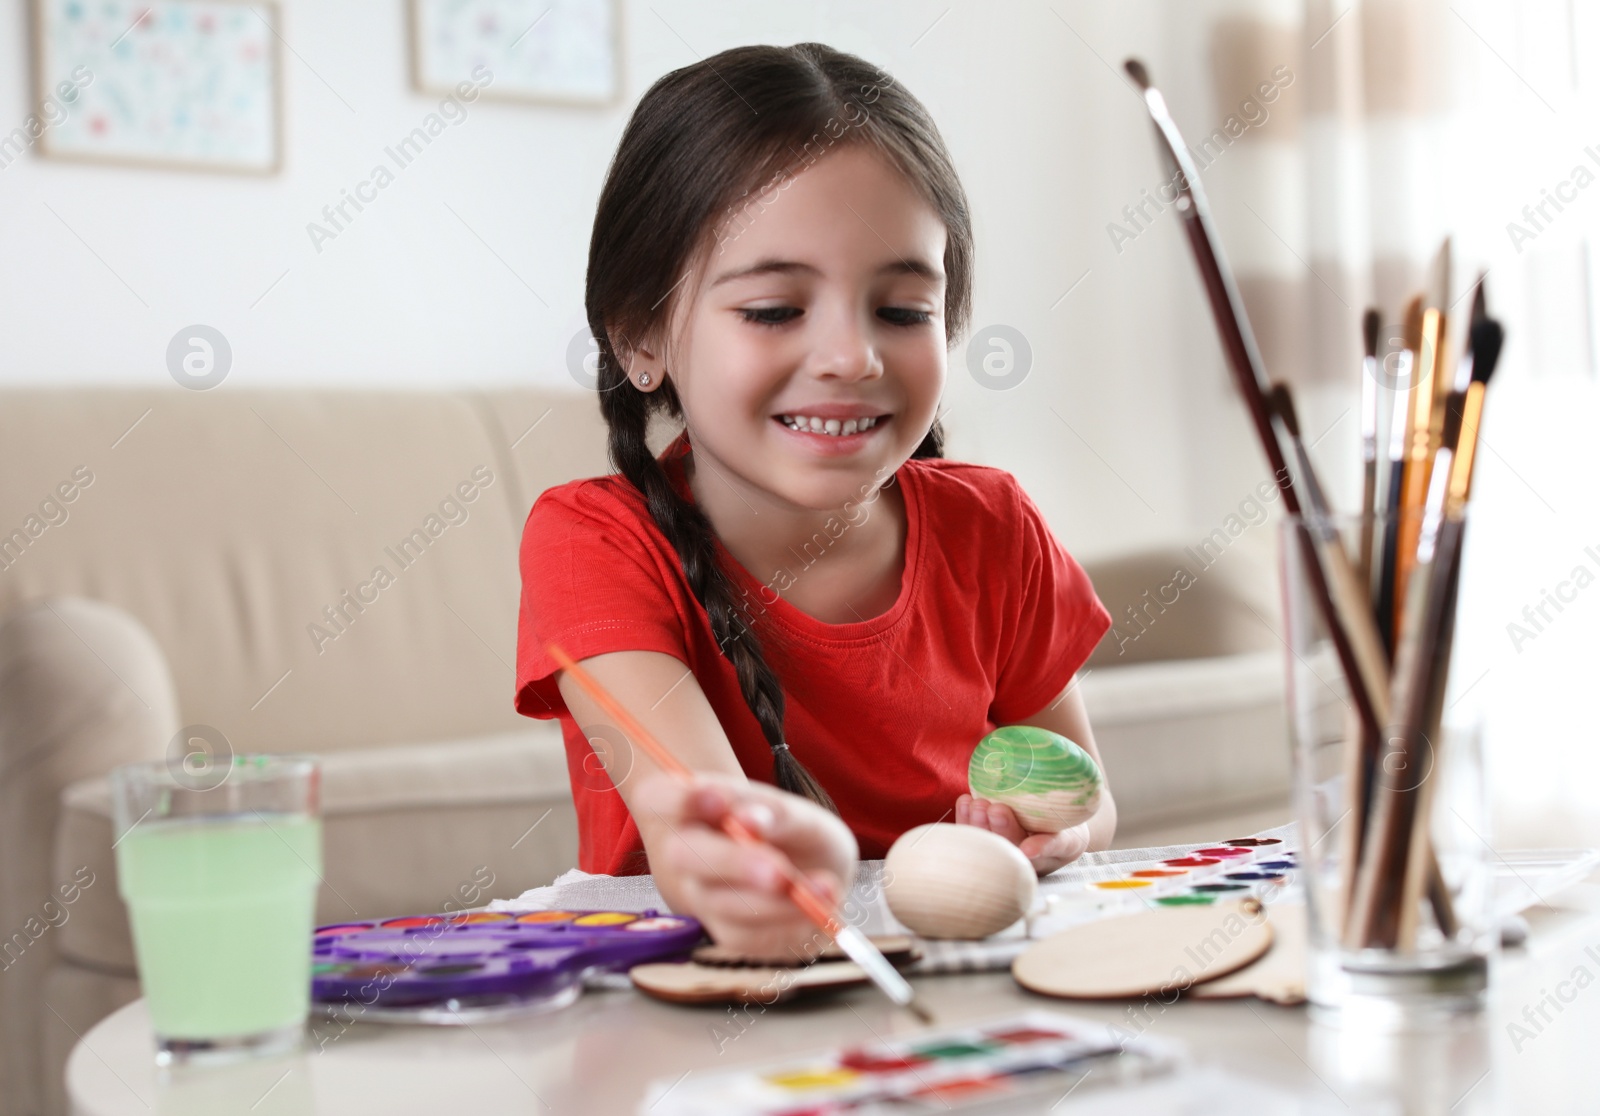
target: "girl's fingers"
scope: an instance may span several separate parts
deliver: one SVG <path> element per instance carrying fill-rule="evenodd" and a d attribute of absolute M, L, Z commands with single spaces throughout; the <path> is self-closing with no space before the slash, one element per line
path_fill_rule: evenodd
<path fill-rule="evenodd" d="M 837 905 L 842 895 L 842 888 L 841 881 L 832 871 L 825 869 L 817 869 L 806 873 L 808 878 L 827 904 L 831 907 Z"/>
<path fill-rule="evenodd" d="M 990 802 L 987 806 L 991 830 L 1019 845 L 1031 834 L 1020 824 L 1011 808 L 1002 804 Z"/>
<path fill-rule="evenodd" d="M 1018 821 L 1013 811 L 1008 806 L 980 798 L 972 798 L 968 810 L 970 817 L 969 823 L 991 831 L 1018 845 L 1030 835 Z"/>
<path fill-rule="evenodd" d="M 754 833 L 784 852 L 803 869 L 819 864 L 832 866 L 855 860 L 855 839 L 841 818 L 801 798 L 762 784 L 728 785 L 708 782 L 697 786 L 688 798 L 693 817 L 709 826 L 719 826 L 724 816 L 730 813 Z"/>
<path fill-rule="evenodd" d="M 683 878 L 703 881 L 705 886 L 719 886 L 735 889 L 747 889 L 757 893 L 780 893 L 784 886 L 783 866 L 780 852 L 769 847 L 741 845 L 717 830 L 705 825 L 690 823 L 673 827 L 663 849 L 668 869 Z"/>
<path fill-rule="evenodd" d="M 719 882 L 702 881 L 704 894 L 732 919 L 743 922 L 759 922 L 777 919 L 811 924 L 809 919 L 795 901 L 786 882 L 776 890 L 769 892 L 754 892 L 736 887 L 730 888 Z M 824 905 L 830 909 L 836 907 L 841 888 L 836 877 L 831 871 L 820 869 L 805 874 L 806 878 L 821 895 Z"/>
<path fill-rule="evenodd" d="M 1041 858 L 1058 856 L 1063 851 L 1063 847 L 1060 834 L 1034 834 L 1023 840 L 1018 847 L 1031 860 Z"/>
<path fill-rule="evenodd" d="M 776 928 L 810 923 L 786 893 L 762 893 L 743 888 L 730 888 L 713 879 L 698 881 L 696 913 L 701 920 L 715 925 L 754 929 Z"/>
<path fill-rule="evenodd" d="M 1089 837 L 1086 825 L 1081 825 L 1057 833 L 1032 835 L 1022 841 L 1019 847 L 1041 874 L 1054 870 L 1076 860 L 1088 849 Z"/>

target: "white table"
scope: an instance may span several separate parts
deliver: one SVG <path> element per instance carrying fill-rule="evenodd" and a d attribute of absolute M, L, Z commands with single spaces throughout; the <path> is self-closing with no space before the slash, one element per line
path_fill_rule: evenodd
<path fill-rule="evenodd" d="M 124 1007 L 88 1032 L 68 1059 L 67 1087 L 76 1116 L 280 1116 L 466 1112 L 592 1114 L 635 1113 L 650 1081 L 757 1062 L 907 1029 L 909 1023 L 869 988 L 831 998 L 776 1008 L 737 1026 L 725 1009 L 672 1007 L 627 991 L 591 992 L 562 1012 L 475 1027 L 433 1028 L 358 1024 L 343 1031 L 328 1026 L 299 1054 L 230 1067 L 157 1071 L 144 1002 Z M 1492 1007 L 1478 1020 L 1445 1030 L 1386 1037 L 1348 1033 L 1311 1020 L 1306 1010 L 1257 1002 L 1181 1002 L 1140 1025 L 1127 1005 L 1055 1002 L 1023 993 L 1005 972 L 917 977 L 918 990 L 945 1024 L 1045 1006 L 1186 1043 L 1196 1061 L 1299 1098 L 1291 1112 L 1435 1112 L 1458 1116 L 1503 1112 L 1592 1113 L 1600 1106 L 1600 884 L 1586 882 L 1527 914 L 1533 931 L 1526 947 L 1508 951 L 1497 962 Z M 1582 990 L 1565 983 L 1581 968 L 1596 980 Z M 1083 1099 L 1075 1095 L 1054 1111 L 1068 1113 Z M 1545 990 L 1571 997 L 1570 1002 L 1543 999 Z"/>

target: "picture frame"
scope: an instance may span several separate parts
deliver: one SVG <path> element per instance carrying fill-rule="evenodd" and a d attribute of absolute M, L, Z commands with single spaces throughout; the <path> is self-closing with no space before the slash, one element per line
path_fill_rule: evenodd
<path fill-rule="evenodd" d="M 37 137 L 37 153 L 46 158 L 151 168 L 264 176 L 279 173 L 283 160 L 281 13 L 277 0 L 43 0 L 31 0 L 31 47 L 35 106 L 50 122 Z"/>
<path fill-rule="evenodd" d="M 413 89 L 425 93 L 449 96 L 461 81 L 474 81 L 473 69 L 483 66 L 493 77 L 480 94 L 483 99 L 575 107 L 606 107 L 620 102 L 623 84 L 623 41 L 620 5 L 614 0 L 409 0 L 410 56 Z"/>

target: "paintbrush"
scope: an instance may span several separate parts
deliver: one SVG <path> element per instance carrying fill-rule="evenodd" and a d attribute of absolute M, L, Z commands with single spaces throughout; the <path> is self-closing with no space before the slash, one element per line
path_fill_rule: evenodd
<path fill-rule="evenodd" d="M 1430 416 L 1430 448 L 1435 451 L 1442 443 L 1442 433 L 1445 416 L 1444 408 L 1445 398 L 1455 387 L 1454 379 L 1447 371 L 1450 344 L 1448 326 L 1452 304 L 1450 279 L 1451 275 L 1452 241 L 1447 235 L 1442 241 L 1433 261 L 1431 271 L 1430 296 L 1431 304 L 1440 310 L 1438 350 L 1434 355 L 1433 401 Z"/>
<path fill-rule="evenodd" d="M 1466 339 L 1452 386 L 1456 393 L 1465 393 L 1472 379 L 1473 362 L 1473 350 L 1471 338 L 1471 331 L 1474 326 L 1487 319 L 1484 274 L 1480 272 L 1474 286 L 1474 294 L 1466 330 Z"/>
<path fill-rule="evenodd" d="M 1362 417 L 1363 486 L 1358 564 L 1360 579 L 1370 595 L 1372 583 L 1378 461 L 1378 364 L 1377 351 L 1382 318 L 1378 310 L 1369 308 L 1363 316 Z"/>
<path fill-rule="evenodd" d="M 859 929 L 837 919 L 813 881 L 804 876 L 786 857 L 728 812 L 721 820 L 721 829 L 733 840 L 747 846 L 764 846 L 778 853 L 790 898 L 818 927 L 831 936 L 849 958 L 857 964 L 890 1000 L 910 1011 L 927 1024 L 935 1021 L 930 1011 L 918 1000 L 912 987 Z M 694 779 L 693 772 L 675 756 L 618 701 L 559 646 L 549 642 L 546 649 L 553 659 L 615 722 L 625 735 L 638 744 L 663 771 L 690 785 Z"/>
<path fill-rule="evenodd" d="M 1450 448 L 1440 449 L 1424 507 L 1414 572 L 1408 590 L 1396 660 L 1394 700 L 1399 723 L 1379 772 L 1366 853 L 1360 867 L 1347 930 L 1347 946 L 1413 949 L 1415 942 L 1418 900 L 1426 874 L 1430 793 L 1439 758 L 1428 732 L 1439 679 L 1449 665 L 1437 655 L 1450 616 L 1461 535 L 1460 507 L 1452 508 L 1449 531 L 1445 530 Z M 1446 909 L 1435 916 L 1442 930 L 1456 922 L 1445 893 Z M 1422 762 L 1432 752 L 1432 763 Z"/>
<path fill-rule="evenodd" d="M 1456 601 L 1465 528 L 1464 509 L 1469 498 L 1478 431 L 1486 387 L 1497 366 L 1504 339 L 1503 327 L 1486 316 L 1482 279 L 1480 275 L 1464 367 L 1467 389 L 1449 395 L 1442 439 L 1451 452 L 1448 468 L 1446 512 L 1438 545 L 1438 553 L 1450 555 L 1455 564 L 1446 592 L 1443 622 L 1432 657 L 1435 665 L 1426 723 L 1436 741 L 1442 740 L 1442 716 L 1448 667 L 1452 657 Z M 1401 907 L 1402 916 L 1398 938 L 1401 949 L 1411 948 L 1415 943 L 1417 896 L 1422 885 L 1417 878 L 1417 837 L 1414 833 Z M 1444 886 L 1428 848 L 1430 875 L 1426 883 L 1440 931 L 1450 939 L 1458 928 L 1453 916 L 1444 917 L 1438 897 Z M 1424 787 L 1421 806 L 1425 818 L 1431 801 L 1432 787 Z"/>
<path fill-rule="evenodd" d="M 1406 304 L 1402 326 L 1402 341 L 1389 435 L 1385 528 L 1379 575 L 1378 599 L 1375 608 L 1377 625 L 1386 650 L 1392 654 L 1394 648 L 1396 585 L 1405 461 L 1418 386 L 1418 351 L 1421 346 L 1423 309 L 1421 296 L 1416 296 Z"/>
<path fill-rule="evenodd" d="M 1356 882 L 1356 869 L 1362 857 L 1374 777 L 1381 738 L 1356 715 L 1347 718 L 1342 769 L 1346 799 L 1346 809 L 1342 821 L 1346 828 L 1341 839 L 1341 874 L 1340 893 L 1346 911 Z M 1302 477 L 1307 477 L 1307 503 L 1327 514 L 1326 502 L 1302 439 L 1291 392 L 1285 384 L 1273 384 L 1269 396 L 1270 404 L 1287 429 Z M 1352 608 L 1365 609 L 1371 605 L 1360 584 L 1351 584 L 1346 590 L 1353 599 Z M 1303 534 L 1301 546 L 1310 546 Z"/>
<path fill-rule="evenodd" d="M 1458 450 L 1454 457 L 1450 485 L 1450 499 L 1464 503 L 1469 497 L 1479 427 L 1481 420 L 1486 386 L 1496 367 L 1503 344 L 1504 332 L 1499 323 L 1486 317 L 1472 324 L 1469 336 L 1472 355 L 1471 369 L 1462 404 Z"/>
<path fill-rule="evenodd" d="M 1321 536 L 1318 542 L 1329 589 L 1338 614 L 1366 617 L 1370 606 L 1370 595 L 1348 560 L 1334 524 L 1334 514 L 1319 481 L 1303 440 L 1291 391 L 1286 384 L 1273 383 L 1267 392 L 1269 409 L 1282 425 L 1295 456 L 1310 518 Z M 1380 645 L 1374 625 L 1353 626 L 1349 632 L 1353 650 L 1370 693 L 1386 693 L 1387 660 Z"/>
<path fill-rule="evenodd" d="M 1397 607 L 1407 601 L 1407 581 L 1414 564 L 1424 505 L 1428 491 L 1434 453 L 1438 446 L 1435 436 L 1435 391 L 1442 377 L 1441 352 L 1445 326 L 1443 314 L 1437 307 L 1429 306 L 1423 313 L 1417 363 L 1410 437 L 1404 471 L 1394 592 Z M 1399 612 L 1397 608 L 1395 637 L 1398 642 Z M 1442 406 L 1437 409 L 1442 419 Z"/>
<path fill-rule="evenodd" d="M 1283 420 L 1272 411 L 1264 366 L 1235 283 L 1214 235 L 1204 192 L 1185 143 L 1159 91 L 1151 83 L 1145 66 L 1136 59 L 1127 59 L 1124 68 L 1140 89 L 1156 130 L 1158 147 L 1172 170 L 1177 192 L 1175 202 L 1202 278 L 1228 361 L 1284 499 L 1285 510 L 1295 519 L 1302 540 L 1307 579 L 1346 676 L 1351 697 L 1366 729 L 1376 735 L 1388 719 L 1388 684 L 1381 643 L 1366 594 L 1361 594 L 1359 608 L 1348 605 L 1347 589 L 1358 581 L 1333 524 L 1325 515 L 1305 514 L 1281 443 Z"/>

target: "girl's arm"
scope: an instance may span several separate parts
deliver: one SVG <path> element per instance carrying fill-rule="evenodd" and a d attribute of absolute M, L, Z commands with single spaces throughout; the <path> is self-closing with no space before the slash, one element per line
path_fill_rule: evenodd
<path fill-rule="evenodd" d="M 956 807 L 957 824 L 972 824 L 989 829 L 1019 845 L 1041 876 L 1075 860 L 1085 852 L 1109 848 L 1116 826 L 1117 812 L 1104 762 L 1099 754 L 1080 694 L 1075 688 L 1076 675 L 1059 697 L 1042 711 L 1017 723 L 1046 729 L 1067 737 L 1085 750 L 1095 762 L 1101 773 L 1102 787 L 1099 809 L 1088 821 L 1055 834 L 1030 834 L 1022 827 L 1008 806 L 966 795 L 959 796 Z"/>
<path fill-rule="evenodd" d="M 568 708 L 584 732 L 637 824 L 658 889 L 673 910 L 699 918 L 717 942 L 752 957 L 792 959 L 792 951 L 815 951 L 819 934 L 788 897 L 772 850 L 738 846 L 717 828 L 722 815 L 730 810 L 837 898 L 853 877 L 857 855 L 855 839 L 841 819 L 806 800 L 746 779 L 724 731 L 696 679 L 679 659 L 659 652 L 629 651 L 596 655 L 580 663 L 668 749 L 698 775 L 695 785 L 687 787 L 657 767 L 643 750 L 632 747 L 582 689 L 562 673 L 557 683 Z"/>

